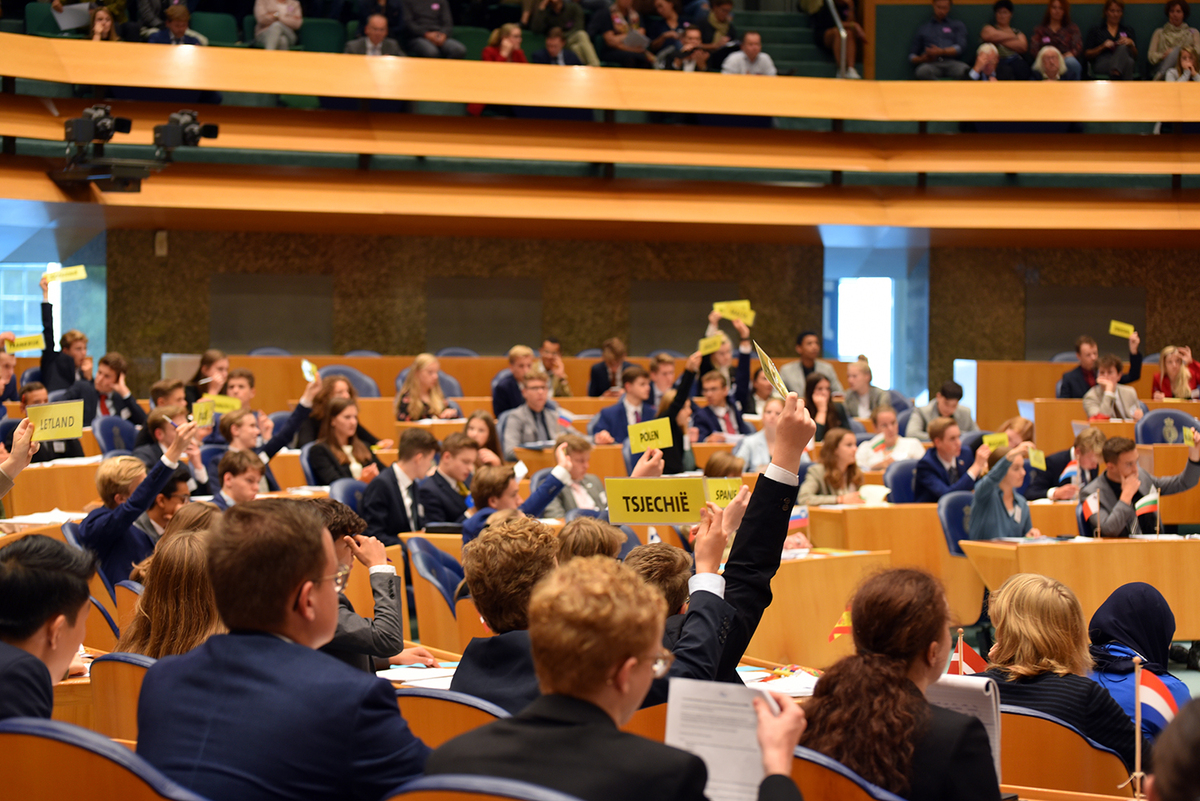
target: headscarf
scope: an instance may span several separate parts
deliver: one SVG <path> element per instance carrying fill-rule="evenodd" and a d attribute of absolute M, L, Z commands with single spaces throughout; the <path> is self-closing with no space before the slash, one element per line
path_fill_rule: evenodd
<path fill-rule="evenodd" d="M 1090 652 L 1095 662 L 1095 671 L 1122 674 L 1132 673 L 1134 669 L 1132 658 L 1110 654 L 1105 646 L 1116 643 L 1131 649 L 1143 658 L 1145 668 L 1156 674 L 1167 674 L 1169 648 L 1176 629 L 1175 617 L 1166 600 L 1156 588 L 1144 582 L 1132 582 L 1117 588 L 1095 612 L 1089 624 Z"/>

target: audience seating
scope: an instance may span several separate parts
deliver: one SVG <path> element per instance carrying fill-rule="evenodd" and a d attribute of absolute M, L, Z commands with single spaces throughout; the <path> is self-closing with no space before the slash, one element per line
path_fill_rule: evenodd
<path fill-rule="evenodd" d="M 1161 352 L 1155 352 L 1146 355 L 1143 359 L 1143 365 L 1150 364 L 1156 365 L 1160 364 L 1161 358 Z"/>
<path fill-rule="evenodd" d="M 496 425 L 499 441 L 503 446 L 505 427 L 509 416 L 513 410 L 509 409 L 501 413 L 496 420 Z M 594 418 L 588 422 L 588 435 L 592 434 L 591 429 L 595 419 Z"/>
<path fill-rule="evenodd" d="M 961 434 L 961 446 L 964 453 L 964 457 L 970 463 L 983 440 L 984 436 L 994 433 L 995 432 L 984 430 L 978 430 Z M 969 456 L 965 453 L 969 451 Z"/>
<path fill-rule="evenodd" d="M 1080 793 L 1132 797 L 1131 788 L 1126 784 L 1128 773 L 1120 757 L 1113 751 L 1091 740 L 1070 725 L 1052 716 L 1027 708 L 1001 704 L 1001 772 L 1004 784 Z"/>
<path fill-rule="evenodd" d="M 407 542 L 408 552 L 411 560 L 414 598 L 417 613 L 419 638 L 422 644 L 449 651 L 462 652 L 462 645 L 459 641 L 458 627 L 455 617 L 454 594 L 464 575 L 460 563 L 421 537 L 412 537 Z"/>
<path fill-rule="evenodd" d="M 299 460 L 304 476 L 306 484 L 310 486 L 314 486 L 316 482 L 315 477 L 309 459 L 310 450 L 317 444 L 315 441 L 307 443 L 300 448 L 300 456 Z"/>
<path fill-rule="evenodd" d="M 90 601 L 86 629 L 86 633 L 83 644 L 87 647 L 102 651 L 109 652 L 115 649 L 119 634 L 118 628 L 109 612 L 94 596 L 90 596 Z"/>
<path fill-rule="evenodd" d="M 238 40 L 237 20 L 230 14 L 197 11 L 191 13 L 189 27 L 207 37 L 209 41 L 209 46 L 222 47 L 238 47 L 244 44 Z"/>
<path fill-rule="evenodd" d="M 859 432 L 854 432 L 856 437 L 856 444 L 862 445 L 861 444 L 868 441 L 874 437 L 875 433 L 864 431 Z M 858 424 L 861 428 L 861 423 Z"/>
<path fill-rule="evenodd" d="M 285 410 L 283 411 L 277 411 L 269 413 L 267 416 L 271 421 L 275 429 L 278 430 L 283 425 L 284 425 L 292 413 L 293 412 Z"/>
<path fill-rule="evenodd" d="M 220 483 L 217 471 L 218 464 L 228 449 L 227 445 L 207 445 L 200 448 L 201 460 L 205 467 L 215 492 L 220 490 Z"/>
<path fill-rule="evenodd" d="M 322 379 L 332 375 L 342 376 L 352 385 L 359 396 L 365 398 L 376 398 L 381 397 L 379 387 L 375 381 L 355 368 L 344 365 L 329 365 L 319 369 L 318 373 Z"/>
<path fill-rule="evenodd" d="M 969 539 L 968 532 L 967 517 L 973 497 L 973 492 L 967 491 L 953 491 L 942 496 L 938 501 L 937 507 L 938 517 L 951 554 L 961 556 L 965 556 L 959 544 L 960 540 Z"/>
<path fill-rule="evenodd" d="M 1077 361 L 1079 357 L 1074 351 L 1066 351 L 1062 352 L 1059 352 L 1053 355 L 1050 360 L 1051 362 L 1060 363 L 1072 363 Z"/>
<path fill-rule="evenodd" d="M 65 541 L 69 544 L 77 548 L 81 548 L 78 541 L 79 523 L 69 521 L 62 524 L 61 528 Z"/>
<path fill-rule="evenodd" d="M 377 351 L 366 349 L 358 349 L 349 351 L 344 355 L 348 357 L 368 357 L 379 358 L 382 354 Z"/>
<path fill-rule="evenodd" d="M 59 721 L 25 718 L 13 718 L 0 722 L 0 772 L 4 774 L 5 796 L 15 799 L 69 799 L 90 796 L 127 801 L 204 801 L 202 797 L 172 782 L 129 749 L 98 733 Z"/>
<path fill-rule="evenodd" d="M 28 3 L 25 8 L 25 34 L 47 37 L 59 37 L 72 36 L 77 39 L 82 35 L 78 32 L 62 31 L 53 17 L 52 10 L 49 4 L 42 4 Z"/>
<path fill-rule="evenodd" d="M 488 701 L 463 693 L 448 690 L 402 687 L 396 690 L 397 702 L 400 710 L 415 735 L 432 748 L 436 748 L 452 738 L 498 719 L 511 717 L 507 711 Z"/>
<path fill-rule="evenodd" d="M 641 454 L 636 455 L 632 453 L 631 442 L 627 437 L 622 444 L 622 454 L 627 474 L 632 475 L 633 470 Z M 591 433 L 592 425 L 596 418 L 589 422 L 589 433 Z"/>
<path fill-rule="evenodd" d="M 344 504 L 357 513 L 364 492 L 367 484 L 359 480 L 343 478 L 336 481 L 330 486 L 329 497 Z"/>
<path fill-rule="evenodd" d="M 99 418 L 97 422 L 93 424 L 93 431 L 104 454 L 120 449 L 132 451 L 137 437 L 137 429 L 135 425 L 117 415 L 107 415 Z"/>
<path fill-rule="evenodd" d="M 543 468 L 534 472 L 530 478 L 529 491 L 531 494 L 537 490 L 542 481 L 552 473 L 553 468 Z"/>
<path fill-rule="evenodd" d="M 602 349 L 596 348 L 589 348 L 578 352 L 575 358 L 590 358 L 603 359 L 603 353 Z"/>
<path fill-rule="evenodd" d="M 889 390 L 888 393 L 890 404 L 898 416 L 902 412 L 909 410 L 911 406 L 909 399 L 897 390 Z M 902 427 L 899 434 L 902 436 L 905 434 Z"/>
<path fill-rule="evenodd" d="M 455 617 L 459 636 L 459 640 L 464 650 L 473 638 L 485 638 L 494 635 L 482 620 L 472 598 L 468 597 L 459 598 L 455 606 Z"/>
<path fill-rule="evenodd" d="M 55 402 L 63 400 L 68 390 L 66 389 L 52 390 L 48 394 L 48 402 Z"/>
<path fill-rule="evenodd" d="M 849 430 L 857 435 L 867 433 L 865 427 L 861 421 L 856 418 L 851 417 L 848 421 Z"/>
<path fill-rule="evenodd" d="M 115 601 L 115 588 L 110 584 L 108 578 L 98 569 L 89 582 L 89 590 L 91 594 L 115 620 L 117 616 L 117 609 Z"/>
<path fill-rule="evenodd" d="M 576 797 L 555 790 L 516 780 L 475 775 L 444 774 L 417 778 L 394 791 L 383 801 L 492 801 L 499 801 L 511 799 L 515 801 L 580 801 Z"/>
<path fill-rule="evenodd" d="M 351 566 L 351 572 L 344 590 L 344 594 L 354 607 L 355 613 L 363 617 L 374 617 L 374 596 L 371 588 L 368 568 L 355 558 Z M 400 607 L 400 621 L 405 640 L 411 640 L 409 609 L 409 590 L 406 585 L 404 568 L 405 558 L 404 545 L 390 545 L 385 549 L 390 563 L 396 567 L 397 602 Z"/>
<path fill-rule="evenodd" d="M 898 409 L 897 418 L 898 429 L 901 436 L 904 436 L 906 431 L 909 420 L 913 412 L 913 408 L 912 407 L 899 411 Z"/>
<path fill-rule="evenodd" d="M 113 593 L 117 614 L 118 629 L 122 630 L 132 621 L 137 603 L 144 591 L 142 583 L 126 579 L 118 582 L 113 589 Z"/>
<path fill-rule="evenodd" d="M 1183 444 L 1183 430 L 1187 427 L 1195 427 L 1200 430 L 1200 423 L 1189 414 L 1171 409 L 1158 409 L 1146 413 L 1135 425 L 1135 436 L 1137 444 Z M 1176 435 L 1172 442 L 1167 439 L 1167 432 L 1173 427 Z"/>
<path fill-rule="evenodd" d="M 915 474 L 919 460 L 909 459 L 894 462 L 885 469 L 883 479 L 884 485 L 890 490 L 889 501 L 893 503 L 915 503 Z"/>
<path fill-rule="evenodd" d="M 291 352 L 283 348 L 272 346 L 264 346 L 252 349 L 247 355 L 252 356 L 292 356 Z M 248 40 L 253 41 L 253 29 L 254 25 L 252 17 L 248 17 L 251 34 Z"/>
<path fill-rule="evenodd" d="M 131 653 L 110 653 L 99 656 L 92 662 L 90 674 L 94 708 L 94 730 L 110 738 L 136 741 L 138 736 L 137 713 L 139 694 L 146 670 L 157 662 L 153 658 Z"/>
<path fill-rule="evenodd" d="M 900 797 L 867 781 L 840 763 L 812 749 L 798 746 L 795 751 L 791 776 L 800 789 L 805 801 L 903 801 Z"/>
<path fill-rule="evenodd" d="M 454 346 L 450 346 L 439 349 L 434 355 L 438 357 L 477 357 L 480 355 L 477 352 L 469 348 Z"/>
<path fill-rule="evenodd" d="M 20 423 L 20 419 L 14 418 L 6 418 L 0 421 L 0 442 L 6 442 L 10 440 Z"/>
<path fill-rule="evenodd" d="M 333 53 L 342 53 L 345 45 L 345 29 L 338 21 L 316 17 L 306 17 L 299 31 L 299 42 L 306 51 Z"/>

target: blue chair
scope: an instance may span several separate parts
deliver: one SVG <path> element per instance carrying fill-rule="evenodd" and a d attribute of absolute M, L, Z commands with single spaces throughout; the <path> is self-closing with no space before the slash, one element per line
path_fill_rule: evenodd
<path fill-rule="evenodd" d="M 504 438 L 504 431 L 508 417 L 513 410 L 510 409 L 502 412 L 496 422 L 497 433 L 499 441 L 503 446 Z"/>
<path fill-rule="evenodd" d="M 19 425 L 22 419 L 10 418 L 6 418 L 0 421 L 0 442 L 6 443 L 10 443 L 16 429 Z"/>
<path fill-rule="evenodd" d="M 63 400 L 68 391 L 67 389 L 61 389 L 57 390 L 51 391 L 48 394 L 48 402 L 55 402 Z"/>
<path fill-rule="evenodd" d="M 856 434 L 863 434 L 867 433 L 864 425 L 857 419 L 852 417 L 848 419 L 848 426 L 850 431 Z"/>
<path fill-rule="evenodd" d="M 595 509 L 581 509 L 578 508 L 567 511 L 565 518 L 565 523 L 581 517 L 601 518 L 606 516 L 605 512 Z"/>
<path fill-rule="evenodd" d="M 358 512 L 362 496 L 367 484 L 361 481 L 350 478 L 341 478 L 330 484 L 329 497 L 344 504 L 357 514 Z"/>
<path fill-rule="evenodd" d="M 499 371 L 492 379 L 490 383 L 490 388 L 492 392 L 494 392 L 498 384 L 507 377 L 511 375 L 512 373 L 511 369 L 506 367 Z"/>
<path fill-rule="evenodd" d="M 106 451 L 103 455 L 105 459 L 121 456 L 131 456 L 133 455 L 132 451 L 125 449 L 115 449 L 110 451 Z"/>
<path fill-rule="evenodd" d="M 1064 352 L 1058 352 L 1051 357 L 1050 361 L 1056 363 L 1068 363 L 1078 361 L 1078 356 L 1075 351 L 1066 351 Z"/>
<path fill-rule="evenodd" d="M 1183 443 L 1183 430 L 1187 427 L 1194 427 L 1200 430 L 1200 422 L 1190 415 L 1173 409 L 1158 409 L 1144 414 L 1141 420 L 1135 424 L 1135 437 L 1137 444 L 1174 444 Z"/>
<path fill-rule="evenodd" d="M 332 375 L 342 376 L 352 385 L 359 396 L 366 398 L 377 398 L 381 396 L 377 383 L 371 378 L 355 368 L 345 365 L 334 364 L 320 368 L 318 372 L 322 379 Z"/>
<path fill-rule="evenodd" d="M 316 442 L 308 442 L 300 448 L 300 462 L 306 483 L 310 486 L 314 486 L 316 482 L 309 460 L 309 453 Z"/>
<path fill-rule="evenodd" d="M 376 351 L 367 349 L 357 349 L 349 351 L 344 355 L 348 357 L 381 357 L 382 354 Z"/>
<path fill-rule="evenodd" d="M 530 493 L 536 492 L 542 481 L 550 475 L 553 468 L 542 468 L 533 473 L 530 479 Z"/>
<path fill-rule="evenodd" d="M 1063 384 L 1063 380 L 1059 378 L 1055 385 L 1055 397 L 1060 399 L 1063 398 L 1062 390 Z"/>
<path fill-rule="evenodd" d="M 889 402 L 898 416 L 901 412 L 911 409 L 911 404 L 907 397 L 898 391 L 889 389 L 888 394 Z M 901 429 L 901 434 L 903 437 L 903 429 Z"/>
<path fill-rule="evenodd" d="M 962 434 L 961 439 L 961 444 L 962 450 L 970 453 L 970 458 L 974 458 L 974 454 L 978 449 L 984 437 L 985 436 L 995 432 L 980 430 Z"/>
<path fill-rule="evenodd" d="M 101 449 L 106 456 L 110 452 L 119 449 L 132 450 L 137 437 L 137 428 L 130 422 L 116 415 L 107 415 L 99 418 L 93 425 L 93 430 Z"/>
<path fill-rule="evenodd" d="M 965 556 L 959 544 L 961 540 L 968 539 L 968 519 L 973 493 L 968 491 L 954 491 L 946 494 L 939 499 L 937 509 L 939 519 L 951 554 L 961 556 Z"/>
<path fill-rule="evenodd" d="M 452 376 L 448 375 L 445 371 L 439 371 L 439 385 L 442 390 L 444 396 L 448 398 L 464 396 L 460 382 Z M 396 393 L 398 394 L 412 367 L 406 367 L 398 373 L 395 383 Z"/>
<path fill-rule="evenodd" d="M 89 600 L 94 610 L 99 613 L 101 618 L 111 631 L 112 635 L 115 639 L 119 639 L 119 627 L 112 618 L 109 612 L 102 603 L 93 596 L 89 595 Z M 108 581 L 106 577 L 103 582 L 108 586 Z M 98 572 L 98 575 L 104 576 Z"/>
<path fill-rule="evenodd" d="M 906 431 L 909 420 L 914 410 L 910 407 L 902 411 L 897 410 L 897 419 L 898 431 L 900 436 L 906 436 Z"/>
<path fill-rule="evenodd" d="M 406 542 L 411 566 L 412 582 L 417 619 L 421 642 L 430 647 L 446 650 L 461 649 L 454 595 L 464 576 L 461 566 L 455 558 L 437 548 L 422 537 L 412 537 Z"/>
<path fill-rule="evenodd" d="M 292 413 L 291 411 L 277 411 L 267 415 L 273 425 L 275 430 L 279 430 L 286 422 L 290 417 Z"/>
<path fill-rule="evenodd" d="M 478 353 L 470 348 L 450 346 L 438 350 L 434 355 L 438 357 L 479 357 Z"/>
<path fill-rule="evenodd" d="M 915 503 L 915 480 L 916 470 L 919 460 L 909 459 L 894 462 L 886 468 L 883 478 L 885 486 L 890 490 L 889 501 L 893 503 Z"/>
<path fill-rule="evenodd" d="M 42 383 L 42 376 L 40 367 L 32 367 L 23 371 L 20 378 L 20 385 L 23 386 L 28 383 L 33 382 Z"/>
<path fill-rule="evenodd" d="M 82 550 L 82 547 L 78 541 L 79 529 L 79 524 L 71 521 L 62 524 L 61 528 L 65 541 L 70 545 Z"/>
<path fill-rule="evenodd" d="M 873 438 L 875 434 L 864 431 L 860 432 L 855 432 L 856 439 L 856 443 L 860 445 L 863 443 L 868 441 Z"/>
<path fill-rule="evenodd" d="M 622 444 L 622 455 L 627 472 L 627 475 L 631 475 L 634 468 L 640 456 L 632 453 L 631 448 L 631 441 L 627 438 Z M 593 421 L 589 421 L 589 434 L 592 426 Z"/>
<path fill-rule="evenodd" d="M 221 459 L 228 450 L 227 445 L 209 445 L 201 447 L 201 461 L 204 465 L 214 487 L 219 487 L 220 482 L 218 477 L 217 468 Z"/>
<path fill-rule="evenodd" d="M 603 358 L 603 351 L 599 348 L 589 348 L 581 351 L 576 354 L 576 358 Z"/>
<path fill-rule="evenodd" d="M 464 577 L 461 565 L 450 555 L 442 551 L 422 537 L 411 537 L 407 543 L 407 548 L 413 563 L 413 568 L 436 586 L 443 596 L 452 614 L 455 612 L 454 596 L 458 586 Z"/>
<path fill-rule="evenodd" d="M 815 796 L 821 798 L 853 798 L 864 794 L 875 801 L 901 801 L 900 797 L 869 782 L 839 762 L 821 753 L 798 745 L 795 750 L 791 776 L 802 790 L 807 790 L 807 785 L 817 785 L 827 790 Z"/>
<path fill-rule="evenodd" d="M 93 730 L 105 736 L 116 739 L 136 741 L 138 737 L 137 712 L 138 697 L 146 671 L 158 661 L 143 655 L 131 653 L 107 653 L 96 658 L 91 665 L 90 675 L 94 706 Z"/>
<path fill-rule="evenodd" d="M 580 801 L 577 797 L 551 789 L 517 780 L 476 775 L 444 774 L 417 778 L 392 791 L 385 796 L 385 801 L 405 801 L 409 799 L 456 798 L 475 794 L 487 799 L 503 798 L 518 801 Z"/>
<path fill-rule="evenodd" d="M 1160 364 L 1161 356 L 1161 352 L 1155 352 L 1148 355 L 1143 358 L 1143 364 Z"/>
<path fill-rule="evenodd" d="M 292 356 L 291 352 L 283 348 L 271 346 L 266 346 L 253 349 L 247 354 L 250 356 Z"/>
<path fill-rule="evenodd" d="M 168 779 L 146 761 L 124 746 L 96 732 L 60 721 L 31 718 L 11 718 L 0 722 L 0 768 L 5 774 L 6 798 L 70 798 L 78 796 L 82 787 L 104 788 L 105 797 L 128 799 L 155 798 L 170 801 L 206 801 L 201 797 Z"/>
<path fill-rule="evenodd" d="M 688 355 L 673 349 L 665 348 L 652 350 L 648 355 L 649 358 L 653 358 L 660 354 L 664 354 L 672 358 L 680 359 L 684 359 L 688 357 Z"/>
<path fill-rule="evenodd" d="M 619 561 L 623 561 L 630 551 L 643 544 L 633 529 L 627 525 L 622 525 L 618 527 L 625 534 L 626 540 L 622 545 L 616 557 Z"/>
<path fill-rule="evenodd" d="M 809 469 L 816 462 L 802 462 L 798 468 L 798 473 L 799 485 L 802 485 Z"/>

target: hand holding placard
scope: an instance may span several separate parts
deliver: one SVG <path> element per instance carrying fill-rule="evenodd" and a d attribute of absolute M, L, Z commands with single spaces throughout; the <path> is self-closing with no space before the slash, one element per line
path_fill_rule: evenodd
<path fill-rule="evenodd" d="M 1114 336 L 1129 339 L 1136 329 L 1132 324 L 1121 322 L 1114 319 L 1110 321 L 1110 326 L 1109 333 Z"/>
<path fill-rule="evenodd" d="M 628 523 L 636 525 L 665 523 L 678 524 L 692 524 L 701 522 L 701 510 L 705 508 L 705 491 L 703 478 L 699 477 L 681 478 L 605 478 L 605 487 L 609 502 L 609 521 L 617 525 Z"/>
<path fill-rule="evenodd" d="M 770 358 L 756 342 L 752 342 L 759 357 L 761 367 L 773 387 L 780 397 L 786 398 L 788 395 L 788 391 L 776 367 Z"/>
<path fill-rule="evenodd" d="M 40 446 L 33 439 L 37 426 L 27 418 L 20 422 L 13 434 L 12 447 L 8 457 L 0 467 L 9 479 L 14 479 L 23 469 L 29 465 Z"/>
<path fill-rule="evenodd" d="M 215 410 L 216 403 L 212 400 L 201 400 L 194 403 L 192 409 L 192 418 L 198 427 L 211 427 L 214 423 Z"/>
<path fill-rule="evenodd" d="M 741 478 L 719 478 L 705 477 L 706 498 L 708 502 L 722 509 L 728 507 L 736 498 L 743 485 Z"/>
<path fill-rule="evenodd" d="M 1028 453 L 1030 464 L 1032 468 L 1044 471 L 1047 469 L 1045 455 L 1044 451 L 1035 448 L 1031 448 Z"/>
<path fill-rule="evenodd" d="M 38 334 L 5 340 L 4 344 L 6 353 L 15 353 L 23 351 L 36 350 L 45 350 L 45 343 L 43 334 Z"/>
<path fill-rule="evenodd" d="M 87 278 L 87 274 L 85 265 L 77 265 L 75 266 L 62 268 L 56 271 L 49 271 L 42 276 L 48 281 L 70 282 L 71 281 L 83 280 Z"/>
<path fill-rule="evenodd" d="M 718 351 L 722 346 L 724 342 L 724 337 L 720 334 L 709 337 L 699 339 L 698 350 L 702 356 L 709 355 Z"/>
<path fill-rule="evenodd" d="M 307 383 L 317 380 L 319 373 L 314 363 L 304 358 L 301 363 L 302 372 Z"/>
<path fill-rule="evenodd" d="M 215 413 L 224 414 L 242 409 L 242 402 L 238 399 L 224 395 L 213 395 L 207 394 L 203 396 L 203 400 L 214 402 Z"/>
<path fill-rule="evenodd" d="M 1008 438 L 1007 434 L 1002 432 L 985 435 L 982 439 L 983 444 L 993 451 L 1008 446 Z"/>

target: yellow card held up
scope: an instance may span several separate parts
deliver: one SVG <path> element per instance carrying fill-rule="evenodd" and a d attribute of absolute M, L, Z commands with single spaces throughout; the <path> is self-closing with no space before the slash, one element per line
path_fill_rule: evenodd
<path fill-rule="evenodd" d="M 706 499 L 723 509 L 735 498 L 743 485 L 742 478 L 705 478 Z"/>
<path fill-rule="evenodd" d="M 85 265 L 77 265 L 75 266 L 62 268 L 58 270 L 45 273 L 43 277 L 51 281 L 67 282 L 72 281 L 83 280 L 87 278 L 87 274 Z"/>
<path fill-rule="evenodd" d="M 306 381 L 311 383 L 312 381 L 316 380 L 319 374 L 316 366 L 310 361 L 304 358 L 301 363 L 302 371 Z"/>
<path fill-rule="evenodd" d="M 701 355 L 709 355 L 718 351 L 724 343 L 724 337 L 720 335 L 716 335 L 700 339 L 698 345 L 698 349 Z"/>
<path fill-rule="evenodd" d="M 718 302 L 713 304 L 713 309 L 720 314 L 723 318 L 731 320 L 740 320 L 745 322 L 749 325 L 753 325 L 753 321 L 755 314 L 751 308 L 750 300 L 738 300 L 734 301 Z"/>
<path fill-rule="evenodd" d="M 215 412 L 219 414 L 225 414 L 242 408 L 242 401 L 225 395 L 206 395 L 203 396 L 203 400 L 214 401 Z"/>
<path fill-rule="evenodd" d="M 1031 467 L 1044 471 L 1047 469 L 1044 451 L 1031 448 L 1028 452 Z"/>
<path fill-rule="evenodd" d="M 44 350 L 45 346 L 44 335 L 39 333 L 31 336 L 19 337 L 11 341 L 5 340 L 5 351 L 8 353 L 13 353 L 32 350 Z"/>
<path fill-rule="evenodd" d="M 768 379 L 781 398 L 786 398 L 788 394 L 787 388 L 782 380 L 776 367 L 770 358 L 756 342 L 753 343 L 760 361 L 761 366 Z"/>
<path fill-rule="evenodd" d="M 1184 429 L 1184 444 L 1190 447 L 1195 444 L 1195 438 L 1194 429 L 1190 426 Z"/>
<path fill-rule="evenodd" d="M 1008 437 L 1006 433 L 1001 432 L 985 435 L 983 438 L 983 444 L 987 446 L 990 450 L 995 450 L 999 448 L 1008 446 Z"/>
<path fill-rule="evenodd" d="M 609 506 L 609 521 L 615 524 L 694 524 L 701 522 L 701 511 L 705 506 L 706 495 L 703 477 L 683 478 L 606 478 L 605 485 Z"/>
<path fill-rule="evenodd" d="M 192 407 L 192 421 L 199 427 L 210 427 L 214 425 L 215 405 L 215 401 L 211 400 L 202 400 L 194 403 Z"/>
<path fill-rule="evenodd" d="M 75 400 L 29 406 L 26 410 L 26 416 L 37 426 L 32 438 L 34 442 L 80 438 L 82 434 L 84 413 L 82 400 Z"/>
<path fill-rule="evenodd" d="M 1131 324 L 1122 322 L 1115 320 L 1110 320 L 1110 326 L 1109 333 L 1114 336 L 1129 339 L 1135 330 L 1135 327 Z"/>
<path fill-rule="evenodd" d="M 673 443 L 669 419 L 664 417 L 650 420 L 630 426 L 628 430 L 631 452 L 635 454 L 643 452 L 651 448 L 662 449 L 672 447 Z"/>

